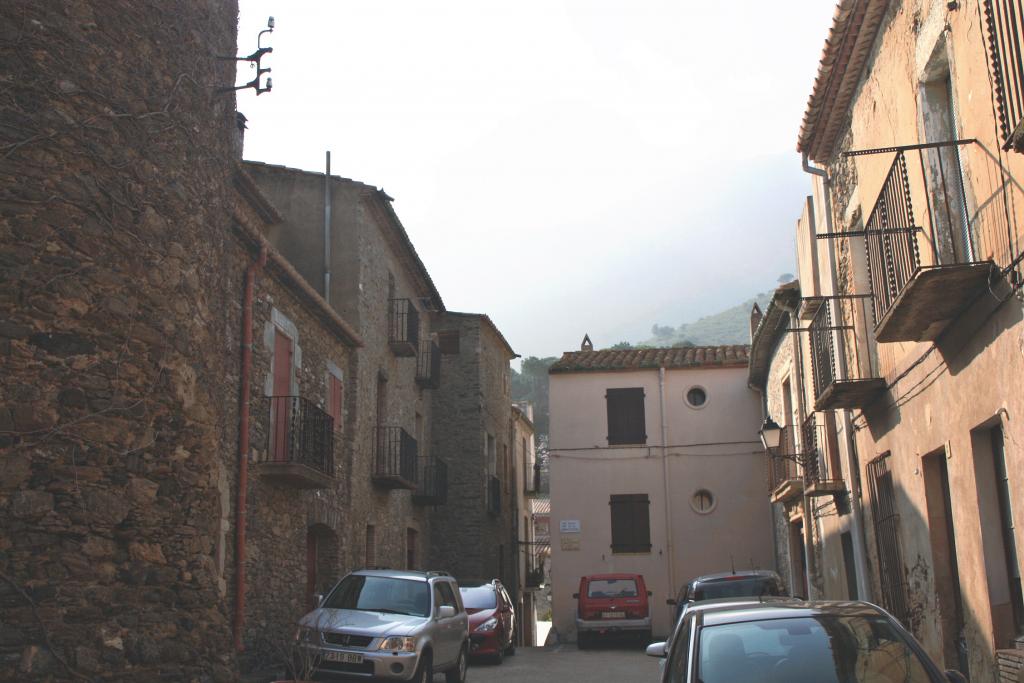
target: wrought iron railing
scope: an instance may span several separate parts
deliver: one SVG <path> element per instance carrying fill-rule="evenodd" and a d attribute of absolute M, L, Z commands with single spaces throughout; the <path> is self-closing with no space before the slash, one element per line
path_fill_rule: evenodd
<path fill-rule="evenodd" d="M 1024 3 L 1020 0 L 984 0 L 983 6 L 989 45 L 989 59 L 998 112 L 998 123 L 1005 150 L 1014 147 L 1015 133 L 1020 133 L 1021 125 L 1024 121 Z M 1016 147 L 1020 149 L 1018 139 Z"/>
<path fill-rule="evenodd" d="M 871 497 L 871 509 L 875 540 L 880 566 L 881 604 L 908 628 L 910 613 L 905 580 L 906 568 L 903 561 L 900 531 L 900 519 L 892 473 L 889 467 L 889 453 L 868 462 L 866 470 Z"/>
<path fill-rule="evenodd" d="M 873 379 L 879 376 L 873 333 L 874 325 L 873 310 L 870 297 L 852 295 L 822 298 L 808 329 L 811 355 L 812 381 L 816 400 L 822 397 L 828 389 L 837 382 Z"/>
<path fill-rule="evenodd" d="M 526 544 L 526 567 L 525 586 L 528 588 L 538 588 L 543 585 L 545 576 L 545 564 L 547 559 L 550 555 L 550 543 L 547 541 L 535 541 L 530 543 Z"/>
<path fill-rule="evenodd" d="M 378 426 L 377 431 L 377 441 L 374 462 L 373 476 L 382 479 L 400 479 L 412 484 L 417 482 L 417 440 L 399 426 Z"/>
<path fill-rule="evenodd" d="M 801 454 L 801 445 L 799 441 L 799 430 L 792 426 L 784 426 L 782 430 L 779 447 L 769 451 L 767 457 L 769 491 L 774 492 L 785 483 L 791 481 L 803 481 L 802 469 L 800 464 Z"/>
<path fill-rule="evenodd" d="M 437 388 L 440 382 L 441 362 L 440 348 L 436 342 L 426 339 L 421 342 L 417 360 L 417 368 L 416 381 L 422 386 Z"/>
<path fill-rule="evenodd" d="M 271 463 L 281 463 L 302 464 L 329 475 L 334 475 L 334 429 L 333 418 L 310 401 L 298 396 L 274 396 L 267 398 L 270 416 L 267 450 L 267 461 Z"/>
<path fill-rule="evenodd" d="M 418 502 L 436 505 L 445 504 L 447 500 L 448 485 L 447 480 L 447 464 L 439 458 L 432 456 L 418 458 L 417 488 L 413 494 L 413 499 Z"/>
<path fill-rule="evenodd" d="M 805 486 L 809 487 L 827 484 L 837 484 L 842 482 L 843 473 L 837 459 L 838 444 L 834 434 L 829 434 L 827 421 L 823 415 L 810 414 L 802 426 L 802 443 Z"/>
<path fill-rule="evenodd" d="M 486 502 L 487 510 L 490 514 L 497 515 L 501 513 L 501 483 L 499 478 L 490 474 L 487 479 L 487 500 Z"/>
<path fill-rule="evenodd" d="M 411 300 L 404 298 L 389 299 L 389 344 L 409 344 L 415 352 L 419 341 L 419 314 Z"/>

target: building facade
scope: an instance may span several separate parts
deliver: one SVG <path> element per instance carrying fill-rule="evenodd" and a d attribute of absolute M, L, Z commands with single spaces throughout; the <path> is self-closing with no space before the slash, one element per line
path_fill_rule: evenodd
<path fill-rule="evenodd" d="M 737 568 L 774 568 L 769 508 L 763 492 L 764 466 L 757 433 L 761 414 L 756 393 L 747 386 L 748 347 L 741 346 L 567 352 L 550 368 L 550 517 L 553 626 L 561 640 L 575 641 L 576 592 L 582 575 L 612 572 L 641 573 L 653 594 L 651 604 L 654 634 L 668 634 L 673 609 L 664 601 L 675 596 L 682 585 L 698 575 Z"/>
<path fill-rule="evenodd" d="M 544 582 L 544 551 L 536 539 L 532 519 L 531 506 L 533 497 L 539 494 L 539 468 L 536 463 L 535 436 L 532 404 L 512 404 L 511 431 L 514 482 L 516 546 L 516 590 L 520 620 L 519 643 L 530 647 L 536 644 L 536 613 L 535 594 Z"/>
<path fill-rule="evenodd" d="M 936 660 L 980 680 L 1018 680 L 1024 624 L 1020 552 L 1024 539 L 1019 521 L 1024 464 L 1018 445 L 1024 437 L 1018 416 L 1024 405 L 1018 386 L 1022 371 L 1021 238 L 1024 162 L 1021 153 L 1021 2 L 1014 0 L 966 2 L 849 0 L 839 4 L 797 143 L 814 188 L 797 229 L 801 300 L 784 306 L 800 340 L 784 342 L 804 359 L 802 376 L 791 383 L 792 402 L 806 407 L 795 419 L 824 416 L 824 448 L 795 443 L 796 461 L 811 469 L 788 477 L 803 486 L 803 505 L 812 502 L 811 533 L 805 533 L 812 595 L 846 598 L 853 594 L 880 602 L 913 631 Z M 760 381 L 767 391 L 769 415 L 780 425 L 791 425 L 781 392 L 767 369 Z M 807 496 L 809 486 L 823 495 Z"/>

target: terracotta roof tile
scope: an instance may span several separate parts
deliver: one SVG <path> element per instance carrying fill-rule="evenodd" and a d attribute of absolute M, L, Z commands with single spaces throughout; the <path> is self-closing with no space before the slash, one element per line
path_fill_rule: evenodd
<path fill-rule="evenodd" d="M 553 374 L 578 372 L 640 370 L 664 368 L 671 369 L 706 367 L 744 367 L 748 364 L 750 347 L 746 345 L 725 345 L 721 346 L 702 346 L 671 348 L 647 348 L 639 349 L 566 352 L 548 371 Z"/>

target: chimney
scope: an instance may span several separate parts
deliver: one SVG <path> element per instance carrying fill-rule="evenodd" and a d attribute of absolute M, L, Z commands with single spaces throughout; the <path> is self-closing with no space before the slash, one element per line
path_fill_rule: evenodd
<path fill-rule="evenodd" d="M 750 333 L 752 339 L 763 317 L 763 314 L 758 304 L 755 302 L 750 315 Z"/>
<path fill-rule="evenodd" d="M 247 127 L 247 119 L 243 113 L 236 111 L 235 117 L 236 119 L 236 131 L 234 137 L 233 144 L 235 156 L 239 161 L 243 158 L 244 132 Z"/>
<path fill-rule="evenodd" d="M 580 350 L 583 351 L 593 351 L 593 344 L 590 338 L 589 339 L 589 334 L 585 334 L 585 336 L 582 342 Z"/>

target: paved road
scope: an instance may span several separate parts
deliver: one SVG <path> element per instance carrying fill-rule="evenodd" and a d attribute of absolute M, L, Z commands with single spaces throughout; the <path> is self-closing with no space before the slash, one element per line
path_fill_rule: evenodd
<path fill-rule="evenodd" d="M 640 647 L 598 649 L 579 651 L 573 644 L 549 647 L 518 648 L 515 656 L 505 658 L 504 663 L 499 666 L 483 663 L 472 662 L 468 674 L 468 683 L 656 683 L 659 669 L 659 660 L 646 656 Z"/>

